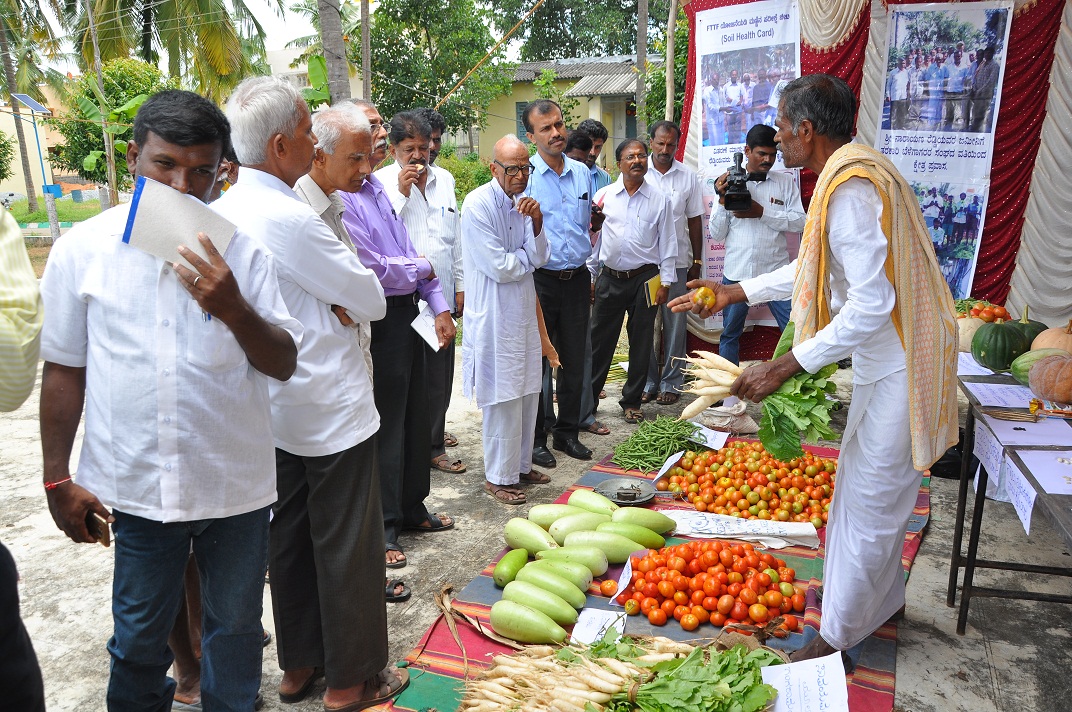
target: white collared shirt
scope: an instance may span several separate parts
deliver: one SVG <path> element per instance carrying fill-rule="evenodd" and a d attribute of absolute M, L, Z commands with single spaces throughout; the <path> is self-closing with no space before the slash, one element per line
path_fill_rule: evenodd
<path fill-rule="evenodd" d="M 886 274 L 885 267 L 889 246 L 881 227 L 882 203 L 873 185 L 864 178 L 850 178 L 835 189 L 828 203 L 828 287 L 832 321 L 812 338 L 794 347 L 793 354 L 806 371 L 813 374 L 824 366 L 853 355 L 853 382 L 865 386 L 906 367 L 905 352 L 891 318 L 896 301 L 895 291 Z M 797 262 L 793 262 L 770 273 L 740 282 L 750 304 L 792 298 Z"/>
<path fill-rule="evenodd" d="M 807 215 L 802 208 L 799 190 L 793 178 L 786 173 L 770 171 L 765 181 L 749 181 L 747 185 L 753 199 L 763 207 L 763 215 L 758 218 L 737 218 L 717 201 L 713 203 L 709 227 L 711 237 L 716 243 L 725 241 L 724 275 L 728 280 L 739 281 L 770 272 L 789 262 L 786 233 L 801 232 Z"/>
<path fill-rule="evenodd" d="M 176 276 L 170 264 L 121 242 L 130 205 L 119 205 L 76 226 L 53 246 L 41 287 L 47 312 L 42 339 L 42 358 L 58 365 L 86 369 L 85 432 L 77 469 L 77 481 L 109 507 L 154 521 L 173 522 L 227 517 L 252 511 L 275 502 L 275 459 L 271 430 L 269 387 L 280 383 L 253 368 L 229 328 L 217 319 L 209 319 Z M 246 302 L 269 323 L 286 329 L 299 344 L 303 327 L 288 314 L 277 284 L 273 256 L 239 229 L 223 255 Z"/>
<path fill-rule="evenodd" d="M 664 175 L 654 165 L 653 159 L 649 158 L 649 167 L 644 179 L 660 190 L 670 198 L 675 231 L 677 238 L 677 252 L 676 267 L 680 269 L 692 267 L 692 260 L 700 258 L 693 255 L 688 228 L 688 220 L 703 214 L 704 209 L 701 183 L 696 173 L 687 168 L 680 161 L 674 160 L 671 166 Z"/>
<path fill-rule="evenodd" d="M 462 255 L 460 235 L 460 218 L 455 191 L 455 181 L 449 171 L 434 165 L 429 166 L 424 193 L 416 185 L 412 186 L 408 197 L 402 194 L 398 187 L 399 163 L 393 163 L 375 172 L 394 208 L 403 221 L 415 250 L 429 260 L 440 282 L 443 294 L 451 311 L 455 310 L 455 294 L 464 290 Z"/>
<path fill-rule="evenodd" d="M 332 304 L 344 307 L 358 321 L 374 321 L 383 317 L 387 308 L 379 280 L 334 234 L 319 216 L 276 176 L 244 166 L 237 182 L 212 207 L 262 243 L 275 255 L 281 294 L 291 314 L 300 321 L 305 330 L 296 371 L 288 383 L 273 385 L 271 393 L 273 431 L 277 448 L 299 456 L 320 456 L 339 453 L 365 440 L 378 430 L 379 418 L 373 401 L 372 384 L 359 344 L 352 333 L 331 310 Z"/>
<path fill-rule="evenodd" d="M 588 263 L 590 271 L 596 275 L 600 262 L 614 270 L 629 271 L 651 263 L 658 266 L 663 286 L 676 282 L 677 245 L 670 198 L 645 180 L 632 196 L 628 194 L 621 175 L 615 182 L 597 192 L 594 202 L 602 206 L 605 219 Z"/>

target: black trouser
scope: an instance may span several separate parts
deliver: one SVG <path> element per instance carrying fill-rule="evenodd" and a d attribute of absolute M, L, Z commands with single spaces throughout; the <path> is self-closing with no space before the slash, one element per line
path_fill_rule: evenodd
<path fill-rule="evenodd" d="M 646 380 L 653 347 L 654 324 L 658 306 L 647 306 L 645 296 L 646 282 L 658 273 L 658 267 L 653 266 L 627 278 L 614 277 L 605 267 L 596 280 L 595 299 L 592 311 L 593 376 L 592 389 L 596 399 L 606 380 L 621 330 L 624 316 L 628 314 L 627 331 L 629 347 L 628 375 L 619 402 L 622 408 L 639 408 Z"/>
<path fill-rule="evenodd" d="M 562 365 L 558 369 L 557 385 L 558 415 L 544 407 L 544 403 L 552 401 L 550 394 L 545 392 L 540 399 L 535 428 L 535 445 L 546 445 L 547 433 L 552 433 L 555 439 L 576 439 L 581 415 L 581 391 L 589 385 L 584 382 L 585 341 L 589 326 L 591 277 L 586 267 L 582 266 L 567 279 L 560 278 L 565 274 L 539 269 L 534 273 L 534 282 L 543 313 L 547 333 L 558 353 Z M 545 358 L 543 365 L 545 370 L 550 368 Z M 544 378 L 545 390 L 551 379 Z"/>
<path fill-rule="evenodd" d="M 302 457 L 277 448 L 276 453 L 278 499 L 270 529 L 269 553 L 273 612 L 276 625 L 279 665 L 284 670 L 317 667 L 324 669 L 328 688 L 349 688 L 371 678 L 388 663 L 387 623 L 381 570 L 384 545 L 374 436 L 338 454 Z"/>
<path fill-rule="evenodd" d="M 0 544 L 0 690 L 4 696 L 0 703 L 0 709 L 18 710 L 22 712 L 45 712 L 42 674 L 29 637 L 19 615 L 18 578 L 15 562 L 6 547 Z"/>
<path fill-rule="evenodd" d="M 448 346 L 436 352 L 428 345 L 424 344 L 426 365 L 426 384 L 430 423 L 431 456 L 433 459 L 445 454 L 445 446 L 444 442 L 446 413 L 450 403 L 455 366 L 455 344 L 452 340 Z"/>
<path fill-rule="evenodd" d="M 381 423 L 376 436 L 385 537 L 387 543 L 396 543 L 401 528 L 422 525 L 430 516 L 423 502 L 430 492 L 430 468 L 431 452 L 428 398 L 425 388 L 425 343 L 410 324 L 419 313 L 415 304 L 403 305 L 392 304 L 393 297 L 389 297 L 385 318 L 371 323 L 372 337 L 370 347 L 374 368 L 374 399 Z"/>

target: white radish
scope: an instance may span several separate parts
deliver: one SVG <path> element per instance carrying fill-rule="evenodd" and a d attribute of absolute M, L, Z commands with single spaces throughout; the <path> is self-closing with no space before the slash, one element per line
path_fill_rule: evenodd
<path fill-rule="evenodd" d="M 694 395 L 713 397 L 717 399 L 724 399 L 730 395 L 730 388 L 723 386 L 704 386 L 704 387 L 685 389 L 682 392 Z"/>
<path fill-rule="evenodd" d="M 687 420 L 700 414 L 708 407 L 713 405 L 720 399 L 713 396 L 701 396 L 685 407 L 678 420 Z"/>
<path fill-rule="evenodd" d="M 707 351 L 701 351 L 697 350 L 695 353 L 712 365 L 715 368 L 739 375 L 742 371 L 740 366 L 731 362 L 717 354 Z"/>

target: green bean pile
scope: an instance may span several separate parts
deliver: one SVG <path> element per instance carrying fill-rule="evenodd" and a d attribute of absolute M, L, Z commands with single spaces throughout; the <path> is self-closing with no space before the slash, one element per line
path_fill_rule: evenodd
<path fill-rule="evenodd" d="M 642 422 L 632 435 L 616 447 L 611 461 L 624 468 L 639 470 L 645 473 L 658 470 L 670 455 L 683 450 L 691 449 L 690 439 L 699 428 L 694 423 L 687 421 L 679 421 L 673 417 L 659 416 L 654 420 Z"/>

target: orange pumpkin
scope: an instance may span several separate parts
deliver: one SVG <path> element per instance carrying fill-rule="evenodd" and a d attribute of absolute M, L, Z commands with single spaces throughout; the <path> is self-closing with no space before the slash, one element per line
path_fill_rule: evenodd
<path fill-rule="evenodd" d="M 1042 399 L 1056 402 L 1062 404 L 1072 404 L 1072 355 L 1054 355 L 1039 360 L 1031 368 L 1029 375 L 1029 385 L 1033 394 Z"/>
<path fill-rule="evenodd" d="M 1050 328 L 1037 335 L 1032 342 L 1031 346 L 1031 350 L 1043 348 L 1059 348 L 1072 354 L 1072 320 L 1070 320 L 1067 326 Z"/>

